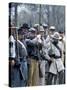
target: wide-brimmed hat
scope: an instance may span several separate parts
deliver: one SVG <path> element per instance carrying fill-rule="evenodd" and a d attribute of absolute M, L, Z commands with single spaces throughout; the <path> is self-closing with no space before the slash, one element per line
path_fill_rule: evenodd
<path fill-rule="evenodd" d="M 33 28 L 34 27 L 35 28 L 39 26 L 39 24 L 34 24 Z"/>
<path fill-rule="evenodd" d="M 51 34 L 51 38 L 54 39 L 60 40 L 61 38 L 60 34 L 57 32 L 55 32 L 52 36 Z"/>
<path fill-rule="evenodd" d="M 11 26 L 13 27 L 8 27 L 11 29 L 18 29 L 20 27 Z"/>
<path fill-rule="evenodd" d="M 56 27 L 55 29 L 55 26 L 50 26 L 49 30 L 54 31 L 55 31 Z"/>
<path fill-rule="evenodd" d="M 48 28 L 48 25 L 45 23 L 41 25 L 45 28 Z"/>
<path fill-rule="evenodd" d="M 36 32 L 36 29 L 32 27 L 32 28 L 29 29 L 30 32 Z"/>

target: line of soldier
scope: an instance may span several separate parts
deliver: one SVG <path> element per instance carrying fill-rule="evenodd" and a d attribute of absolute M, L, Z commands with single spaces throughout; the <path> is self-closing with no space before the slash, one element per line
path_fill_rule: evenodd
<path fill-rule="evenodd" d="M 38 24 L 35 24 L 33 27 L 29 28 L 28 24 L 24 23 L 26 24 L 22 24 L 24 25 L 18 29 L 18 38 L 16 41 L 16 28 L 18 28 L 13 26 L 9 27 L 9 86 L 12 87 L 17 87 L 32 86 L 47 85 L 60 84 L 64 84 L 65 82 L 65 43 L 64 34 L 61 30 L 61 32 L 57 32 L 56 28 L 54 27 L 56 26 L 50 26 L 50 28 L 49 29 L 47 24 L 40 25 Z"/>

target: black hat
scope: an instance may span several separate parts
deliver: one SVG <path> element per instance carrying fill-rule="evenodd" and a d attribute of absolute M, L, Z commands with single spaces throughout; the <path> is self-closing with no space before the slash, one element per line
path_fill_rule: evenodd
<path fill-rule="evenodd" d="M 21 28 L 25 29 L 29 29 L 29 27 L 27 23 L 24 23 L 22 27 Z"/>
<path fill-rule="evenodd" d="M 64 33 L 64 31 L 59 31 L 60 34 Z"/>

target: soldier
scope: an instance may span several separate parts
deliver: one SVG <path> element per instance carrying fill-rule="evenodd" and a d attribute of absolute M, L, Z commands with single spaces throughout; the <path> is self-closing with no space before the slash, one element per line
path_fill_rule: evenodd
<path fill-rule="evenodd" d="M 26 23 L 24 23 L 20 28 L 21 32 L 23 35 L 24 39 L 28 37 L 27 36 L 29 29 L 29 25 Z"/>
<path fill-rule="evenodd" d="M 48 25 L 47 24 L 43 24 L 44 32 L 44 47 L 43 48 L 44 52 L 47 52 L 45 56 L 47 55 L 49 58 L 48 51 L 50 48 L 50 36 L 48 34 Z M 50 61 L 49 60 L 45 60 L 45 84 L 47 84 L 48 74 Z"/>
<path fill-rule="evenodd" d="M 59 48 L 62 46 L 59 45 L 59 41 L 61 38 L 58 32 L 55 32 L 54 35 L 51 36 L 52 38 L 51 44 L 49 52 L 50 57 L 52 58 L 52 62 L 50 66 L 49 73 L 48 81 L 48 85 L 51 85 L 52 83 L 53 77 L 58 74 L 57 73 L 59 74 L 59 84 L 64 84 L 64 66 L 61 59 L 61 50 L 63 49 Z"/>
<path fill-rule="evenodd" d="M 21 86 L 27 86 L 27 80 L 28 80 L 28 67 L 27 67 L 27 56 L 29 55 L 27 54 L 26 44 L 23 37 L 23 34 L 20 29 L 20 31 L 18 31 L 18 44 L 19 46 L 18 47 L 19 47 L 19 58 L 20 58 L 20 62 L 22 67 L 21 68 L 22 68 L 22 72 L 24 76 L 24 79 L 20 82 L 21 83 Z M 19 45 L 19 44 L 21 44 Z M 20 45 L 22 45 L 20 46 Z M 21 47 L 22 46 L 22 47 Z"/>
<path fill-rule="evenodd" d="M 60 36 L 62 37 L 60 41 L 61 47 L 62 45 L 62 60 L 65 67 L 65 39 L 64 32 L 63 31 L 59 31 Z"/>
<path fill-rule="evenodd" d="M 66 64 L 65 63 L 66 59 L 65 61 L 65 53 L 66 53 L 65 49 L 66 51 L 65 47 L 66 49 L 65 42 L 65 38 L 64 34 L 65 36 L 64 31 L 59 31 L 60 37 L 61 35 L 60 45 L 62 49 L 62 61 L 64 65 L 64 68 Z M 65 69 L 64 74 L 65 74 L 65 70 L 66 71 Z M 65 77 L 63 78 L 65 79 Z M 66 80 L 64 80 L 64 81 L 65 81 Z M 64 76 L 65 76 L 65 75 L 64 75 Z"/>
<path fill-rule="evenodd" d="M 32 41 L 36 43 L 38 42 L 41 43 L 41 46 L 38 45 L 38 48 L 39 50 L 38 50 L 39 55 L 38 55 L 39 57 L 38 58 L 39 58 L 39 85 L 45 85 L 45 59 L 44 60 L 42 58 L 43 55 L 40 53 L 40 51 L 43 51 L 46 52 L 45 47 L 44 46 L 45 44 L 44 43 L 45 43 L 45 39 L 44 39 L 46 37 L 46 32 L 44 37 L 44 33 L 45 31 L 44 31 L 44 28 L 42 26 L 38 26 L 37 30 L 38 30 L 37 33 L 38 35 L 36 36 L 36 38 Z M 45 58 L 47 58 L 48 60 L 50 60 L 50 57 L 48 55 L 44 55 Z M 42 46 L 44 47 L 42 48 Z M 46 26 L 45 26 L 46 27 Z M 47 46 L 47 45 L 46 45 Z M 41 55 L 40 55 L 41 54 Z M 41 55 L 42 55 L 42 56 Z M 42 60 L 42 61 L 41 61 Z"/>
<path fill-rule="evenodd" d="M 16 40 L 12 37 L 14 36 L 10 36 L 9 47 L 10 53 L 9 51 L 9 56 L 10 62 L 9 60 L 10 64 L 9 62 L 10 66 L 9 64 L 10 68 L 9 66 L 10 74 L 9 72 L 10 76 L 9 74 L 11 82 L 11 87 L 17 87 L 26 86 L 27 78 L 27 63 L 26 59 L 27 53 L 26 49 L 24 45 L 21 41 L 21 35 L 22 34 L 18 33 L 18 40 Z M 15 57 L 12 56 L 13 54 L 14 56 Z"/>
<path fill-rule="evenodd" d="M 28 56 L 30 63 L 29 71 L 29 75 L 28 80 L 29 78 L 28 82 L 28 85 L 31 86 L 35 86 L 39 85 L 39 63 L 38 50 L 38 46 L 40 42 L 38 41 L 36 33 L 36 29 L 35 28 L 31 28 L 31 34 L 33 31 L 33 38 L 32 39 L 28 39 L 26 40 L 27 46 Z"/>
<path fill-rule="evenodd" d="M 53 35 L 55 33 L 56 29 L 56 27 L 54 26 L 50 26 L 48 31 L 47 42 L 49 43 L 49 47 L 51 47 L 51 43 L 50 45 L 51 42 L 51 38 L 52 40 L 51 35 Z M 47 78 L 48 80 L 49 74 L 49 70 L 51 62 L 46 62 L 48 63 L 47 68 L 48 66 L 47 73 L 48 73 Z M 56 82 L 57 76 L 54 76 L 54 78 L 53 83 L 56 84 Z M 47 79 L 47 83 L 48 85 L 48 81 Z"/>
<path fill-rule="evenodd" d="M 48 54 L 48 50 L 50 49 L 50 41 L 48 37 L 48 33 L 47 35 L 48 31 L 48 25 L 46 24 L 44 24 L 44 26 L 40 28 L 40 32 L 42 44 L 42 51 L 41 49 L 42 53 L 42 56 L 41 54 L 42 60 L 40 64 L 41 67 L 40 67 L 42 71 L 43 75 L 44 76 L 40 77 L 40 84 L 43 85 L 47 84 L 48 74 L 49 67 L 49 63 L 47 63 L 51 61 L 51 59 Z M 44 28 L 43 29 L 43 27 L 44 27 Z"/>
<path fill-rule="evenodd" d="M 45 60 L 41 60 L 40 63 L 40 68 L 39 66 L 40 70 L 40 76 L 39 74 L 40 78 L 40 82 L 39 80 L 40 84 L 39 82 L 40 85 L 45 85 Z M 46 31 L 44 30 L 43 26 L 40 26 L 39 34 L 41 35 L 42 43 L 43 45 L 45 40 L 44 36 L 47 36 L 45 35 L 44 35 Z M 45 47 L 42 47 L 42 51 L 44 48 Z M 42 74 L 41 75 L 41 73 L 42 73 Z"/>
<path fill-rule="evenodd" d="M 9 41 L 9 86 L 11 87 L 15 86 L 14 85 L 13 81 L 14 83 L 13 75 L 14 71 L 13 66 L 15 63 L 14 61 L 15 57 L 15 40 L 13 36 L 11 35 L 10 34 Z M 12 47 L 13 47 L 13 48 L 12 49 Z"/>
<path fill-rule="evenodd" d="M 15 26 L 10 24 L 9 27 L 9 85 L 10 87 L 14 87 L 16 82 L 14 80 L 14 75 L 15 71 L 14 67 L 16 54 L 15 51 L 15 33 L 16 27 L 13 27 Z M 14 82 L 15 82 L 15 83 L 14 84 Z"/>

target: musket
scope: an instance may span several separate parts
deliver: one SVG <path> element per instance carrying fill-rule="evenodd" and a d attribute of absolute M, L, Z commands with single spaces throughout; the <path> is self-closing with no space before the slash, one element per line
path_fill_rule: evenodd
<path fill-rule="evenodd" d="M 41 60 L 40 49 L 39 44 L 38 47 L 38 53 L 39 65 L 39 77 L 43 77 L 43 75 L 42 71 L 40 67 Z M 40 30 L 41 20 L 41 5 L 40 3 L 39 10 L 39 27 L 38 30 L 39 28 L 38 34 Z"/>
<path fill-rule="evenodd" d="M 18 40 L 18 29 L 16 27 L 16 43 L 17 55 L 16 56 L 17 60 L 16 61 L 18 66 L 19 63 L 19 67 L 17 68 L 19 68 L 20 78 L 24 80 L 25 80 L 24 73 L 23 75 L 21 63 L 19 59 L 21 59 L 19 57 L 19 53 Z M 17 26 L 17 2 L 15 5 L 15 26 Z"/>
<path fill-rule="evenodd" d="M 41 25 L 41 5 L 40 3 L 39 10 L 39 25 Z"/>
<path fill-rule="evenodd" d="M 40 32 L 41 19 L 41 5 L 40 3 L 39 10 L 39 28 L 38 28 Z M 39 44 L 38 46 L 38 55 L 39 61 L 41 59 L 40 55 Z"/>

